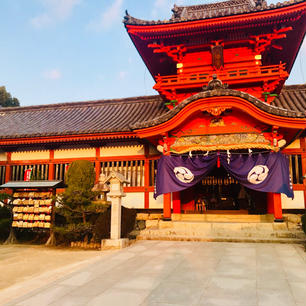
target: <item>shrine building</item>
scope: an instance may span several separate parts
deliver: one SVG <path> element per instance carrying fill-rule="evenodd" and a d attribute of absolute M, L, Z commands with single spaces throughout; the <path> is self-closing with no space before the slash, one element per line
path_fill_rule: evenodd
<path fill-rule="evenodd" d="M 306 0 L 295 0 L 269 5 L 263 0 L 232 0 L 210 4 L 189 6 L 173 6 L 171 19 L 162 21 L 147 21 L 134 18 L 126 12 L 123 25 L 156 83 L 154 87 L 158 95 L 127 98 L 0 109 L 0 183 L 27 180 L 29 174 L 39 180 L 64 180 L 65 172 L 73 160 L 86 159 L 94 163 L 97 181 L 101 171 L 107 175 L 113 170 L 120 172 L 131 182 L 123 187 L 127 195 L 122 204 L 127 207 L 145 210 L 163 210 L 164 219 L 170 219 L 172 214 L 233 212 L 244 214 L 274 214 L 275 221 L 282 221 L 282 212 L 288 210 L 294 212 L 305 209 L 306 181 L 306 84 L 285 86 L 285 82 L 289 75 L 304 38 L 306 29 Z"/>

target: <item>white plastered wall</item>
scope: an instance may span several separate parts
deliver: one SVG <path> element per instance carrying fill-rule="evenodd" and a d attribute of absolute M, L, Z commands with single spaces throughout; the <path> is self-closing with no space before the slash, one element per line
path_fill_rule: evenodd
<path fill-rule="evenodd" d="M 281 193 L 281 198 L 282 208 L 285 209 L 305 209 L 305 202 L 304 195 L 304 191 L 294 191 L 294 199 L 288 198 L 286 195 L 282 194 Z"/>
<path fill-rule="evenodd" d="M 93 158 L 96 156 L 96 152 L 95 148 L 80 148 L 76 149 L 66 149 L 54 150 L 54 159 L 59 159 L 78 158 Z"/>
<path fill-rule="evenodd" d="M 28 151 L 12 152 L 11 156 L 11 160 L 14 161 L 18 161 L 37 160 L 44 160 L 49 159 L 49 152 L 48 150 L 45 150 L 41 151 Z"/>
<path fill-rule="evenodd" d="M 143 209 L 144 207 L 144 192 L 128 192 L 127 194 L 126 192 L 126 197 L 123 197 L 122 200 L 122 205 L 127 208 Z"/>
<path fill-rule="evenodd" d="M 0 151 L 0 161 L 6 161 L 7 160 L 7 156 L 6 152 Z"/>
<path fill-rule="evenodd" d="M 286 147 L 286 149 L 300 149 L 300 139 L 296 139 L 296 140 L 292 142 L 289 146 Z"/>
<path fill-rule="evenodd" d="M 100 150 L 100 156 L 103 157 L 110 157 L 125 156 L 144 155 L 144 146 L 142 145 L 137 145 L 133 146 L 123 146 L 105 147 L 101 147 Z"/>
<path fill-rule="evenodd" d="M 155 200 L 153 196 L 154 194 L 155 193 L 151 192 L 149 194 L 149 208 L 152 209 L 163 209 L 163 199 L 164 199 L 163 195 L 158 196 Z M 172 199 L 173 201 L 172 196 L 173 194 L 171 192 L 171 208 L 173 208 Z"/>
<path fill-rule="evenodd" d="M 163 207 L 163 195 L 158 196 L 155 200 L 153 196 L 154 194 L 155 193 L 151 192 L 149 194 L 149 208 L 152 209 L 162 209 Z"/>

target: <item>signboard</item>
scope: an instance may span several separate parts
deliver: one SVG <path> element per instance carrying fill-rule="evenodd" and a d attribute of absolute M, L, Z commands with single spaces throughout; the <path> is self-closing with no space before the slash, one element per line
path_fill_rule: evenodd
<path fill-rule="evenodd" d="M 32 168 L 28 168 L 30 169 L 25 170 L 24 175 L 24 181 L 30 181 L 31 178 Z"/>

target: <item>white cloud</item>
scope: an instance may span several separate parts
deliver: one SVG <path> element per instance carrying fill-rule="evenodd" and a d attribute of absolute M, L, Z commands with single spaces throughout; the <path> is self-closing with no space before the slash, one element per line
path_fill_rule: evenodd
<path fill-rule="evenodd" d="M 43 74 L 44 78 L 52 80 L 56 80 L 61 78 L 62 75 L 60 70 L 56 68 L 55 69 L 51 69 L 44 72 Z"/>
<path fill-rule="evenodd" d="M 168 15 L 171 14 L 171 9 L 173 8 L 174 4 L 178 5 L 182 5 L 186 2 L 183 0 L 155 0 L 154 4 L 153 5 L 152 16 L 154 19 L 159 18 L 160 18 L 161 15 L 166 14 Z M 201 0 L 203 1 L 205 0 Z"/>
<path fill-rule="evenodd" d="M 118 76 L 120 80 L 122 80 L 126 78 L 127 74 L 127 72 L 125 71 L 120 71 L 119 74 L 119 76 Z"/>
<path fill-rule="evenodd" d="M 300 52 L 305 53 L 306 53 L 306 38 L 304 38 L 304 40 L 302 44 Z"/>
<path fill-rule="evenodd" d="M 30 22 L 33 26 L 37 28 L 41 28 L 60 21 L 63 21 L 70 17 L 74 8 L 82 1 L 80 0 L 39 0 L 44 8 L 44 12 L 34 17 L 30 20 Z"/>
<path fill-rule="evenodd" d="M 122 10 L 123 0 L 114 0 L 112 4 L 104 10 L 96 20 L 94 20 L 88 24 L 88 28 L 92 30 L 100 31 L 102 30 L 106 30 L 110 28 L 115 24 L 119 24 L 118 23 L 122 17 Z"/>

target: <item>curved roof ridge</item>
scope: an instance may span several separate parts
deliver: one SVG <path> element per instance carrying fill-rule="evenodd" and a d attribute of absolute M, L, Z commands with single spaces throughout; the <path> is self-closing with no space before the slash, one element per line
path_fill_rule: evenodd
<path fill-rule="evenodd" d="M 278 97 L 277 97 L 272 101 L 271 105 L 284 108 L 286 109 L 296 111 L 294 110 L 302 109 L 306 112 L 306 84 L 299 84 L 295 85 L 285 85 L 282 90 Z"/>
<path fill-rule="evenodd" d="M 283 91 L 294 90 L 306 90 L 306 84 L 296 84 L 292 85 L 285 85 L 282 90 L 283 93 Z"/>
<path fill-rule="evenodd" d="M 161 124 L 169 120 L 181 111 L 185 107 L 189 104 L 201 98 L 206 98 L 218 96 L 229 96 L 240 97 L 248 101 L 258 108 L 268 113 L 275 115 L 284 117 L 299 118 L 305 118 L 306 116 L 305 112 L 300 112 L 283 108 L 273 105 L 268 104 L 249 94 L 241 91 L 229 89 L 212 89 L 214 90 L 203 91 L 199 93 L 189 97 L 183 101 L 175 107 L 166 113 L 160 116 L 148 121 L 142 122 L 137 122 L 129 125 L 132 130 L 146 128 Z"/>
<path fill-rule="evenodd" d="M 159 95 L 151 95 L 147 96 L 140 96 L 124 98 L 115 98 L 111 99 L 91 100 L 85 101 L 69 102 L 65 102 L 48 104 L 34 105 L 27 106 L 11 107 L 0 107 L 0 113 L 7 112 L 17 112 L 37 110 L 55 109 L 63 109 L 70 108 L 100 106 L 104 104 L 110 105 L 113 104 L 115 105 L 120 104 L 129 104 L 141 103 L 145 101 L 148 103 L 152 102 L 156 102 L 158 100 L 162 100 Z"/>
<path fill-rule="evenodd" d="M 173 14 L 170 19 L 161 21 L 161 20 L 156 21 L 152 21 L 144 20 L 133 17 L 126 11 L 126 15 L 124 16 L 123 23 L 126 25 L 154 25 L 174 23 L 190 21 L 235 15 L 261 11 L 271 10 L 283 7 L 288 7 L 296 4 L 301 2 L 305 2 L 305 0 L 290 0 L 282 2 L 272 3 L 269 6 L 265 0 L 230 0 L 226 1 L 218 2 L 214 3 L 186 6 L 175 6 L 172 10 Z"/>
<path fill-rule="evenodd" d="M 180 14 L 181 15 L 184 11 L 186 14 L 186 10 L 199 10 L 212 9 L 237 6 L 246 5 L 250 7 L 254 7 L 257 5 L 262 5 L 262 3 L 267 1 L 261 0 L 256 1 L 257 3 L 251 0 L 229 0 L 225 1 L 219 1 L 215 2 L 211 1 L 210 3 L 205 3 L 201 4 L 191 5 L 182 6 L 174 4 L 174 6 L 172 10 L 174 19 L 176 15 Z"/>
<path fill-rule="evenodd" d="M 0 127 L 1 125 L 0 139 L 34 138 L 40 136 L 49 137 L 67 135 L 84 135 L 92 133 L 112 133 L 131 132 L 129 125 L 138 121 L 147 121 L 168 111 L 168 110 L 160 96 L 150 96 L 146 98 L 142 97 L 124 99 L 122 103 L 117 102 L 123 100 L 106 100 L 110 103 L 99 103 L 85 102 L 69 104 L 60 104 L 29 107 L 20 108 L 0 109 Z M 59 105 L 65 105 L 60 108 Z"/>

